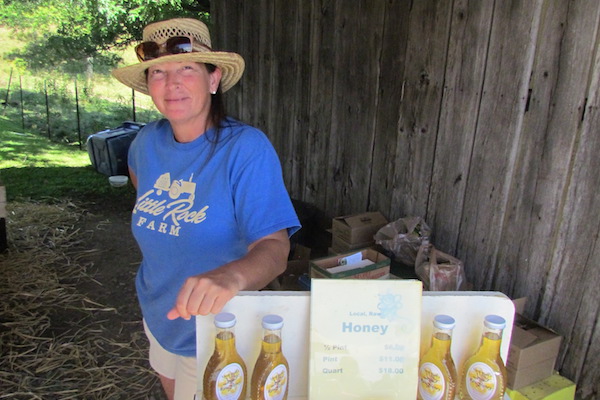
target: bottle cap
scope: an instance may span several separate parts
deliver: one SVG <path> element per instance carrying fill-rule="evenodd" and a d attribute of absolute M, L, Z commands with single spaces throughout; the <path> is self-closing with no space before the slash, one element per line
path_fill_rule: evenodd
<path fill-rule="evenodd" d="M 447 315 L 439 314 L 441 315 L 436 315 L 434 318 L 434 326 L 439 329 L 451 330 L 454 329 L 455 325 L 455 319 L 452 317 Z"/>
<path fill-rule="evenodd" d="M 500 316 L 496 315 L 488 315 L 485 317 L 484 324 L 485 326 L 490 329 L 501 330 L 505 328 L 506 324 L 506 323 L 505 319 Z"/>
<path fill-rule="evenodd" d="M 214 318 L 214 323 L 216 327 L 221 328 L 230 328 L 234 326 L 236 322 L 236 318 L 234 314 L 225 312 L 217 314 Z"/>
<path fill-rule="evenodd" d="M 263 317 L 262 321 L 262 325 L 264 329 L 274 330 L 279 329 L 281 329 L 283 325 L 283 319 L 281 316 L 272 314 L 271 315 L 267 315 Z"/>

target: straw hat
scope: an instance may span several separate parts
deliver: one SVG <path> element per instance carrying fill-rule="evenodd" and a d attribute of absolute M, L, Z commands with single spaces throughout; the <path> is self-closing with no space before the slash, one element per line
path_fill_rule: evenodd
<path fill-rule="evenodd" d="M 171 37 L 178 36 L 192 37 L 201 46 L 194 46 L 194 51 L 190 53 L 183 53 L 163 56 L 136 64 L 116 69 L 112 73 L 115 78 L 127 86 L 144 94 L 148 93 L 145 71 L 151 66 L 166 62 L 178 62 L 187 61 L 207 63 L 215 65 L 222 70 L 221 87 L 223 93 L 236 84 L 242 76 L 245 65 L 243 58 L 237 53 L 230 52 L 212 51 L 210 34 L 206 25 L 200 21 L 188 18 L 181 18 L 162 21 L 147 25 L 143 31 L 143 42 L 152 41 L 161 44 Z"/>

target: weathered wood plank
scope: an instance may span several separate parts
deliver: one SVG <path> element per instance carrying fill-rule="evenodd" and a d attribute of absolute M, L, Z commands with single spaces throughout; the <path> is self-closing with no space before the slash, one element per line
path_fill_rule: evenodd
<path fill-rule="evenodd" d="M 306 159 L 306 155 L 308 151 L 308 143 L 307 138 L 309 134 L 310 106 L 306 99 L 310 98 L 310 89 L 311 65 L 307 61 L 311 46 L 310 36 L 311 28 L 311 16 L 313 9 L 311 2 L 300 2 L 298 13 L 299 15 L 299 23 L 297 32 L 297 41 L 296 45 L 298 56 L 296 60 L 298 72 L 296 82 L 296 99 L 303 99 L 303 101 L 293 100 L 296 106 L 296 110 L 293 125 L 295 131 L 294 138 L 294 150 L 291 156 L 292 167 L 291 178 L 289 189 L 292 196 L 297 199 L 302 199 L 302 197 L 306 183 L 306 172 L 307 168 Z"/>
<path fill-rule="evenodd" d="M 260 0 L 260 7 L 249 7 L 252 11 L 252 29 L 247 30 L 250 34 L 247 38 L 249 49 L 253 52 L 248 55 L 256 59 L 254 75 L 256 80 L 254 90 L 246 93 L 246 106 L 253 109 L 253 117 L 250 122 L 264 131 L 274 144 L 276 150 L 279 136 L 274 129 L 273 123 L 278 120 L 277 111 L 272 106 L 272 91 L 277 82 L 273 80 L 274 64 L 277 57 L 274 49 L 276 45 L 274 27 L 277 22 L 275 18 L 275 3 L 269 0 Z"/>
<path fill-rule="evenodd" d="M 238 50 L 252 64 L 238 87 L 225 95 L 271 136 L 283 158 L 286 181 L 293 196 L 318 207 L 331 216 L 347 212 L 379 209 L 391 219 L 410 214 L 424 214 L 434 229 L 434 244 L 466 261 L 468 276 L 478 289 L 501 290 L 512 296 L 528 296 L 528 314 L 551 326 L 566 338 L 559 362 L 560 373 L 578 382 L 578 397 L 598 394 L 599 316 L 596 288 L 600 283 L 597 204 L 594 191 L 598 184 L 598 98 L 598 56 L 598 3 L 592 0 L 507 0 L 488 2 L 469 0 L 407 2 L 403 0 L 345 2 L 341 0 L 279 1 L 260 0 L 252 4 L 233 0 L 216 3 L 218 38 L 224 49 Z M 290 11 L 299 17 L 280 21 Z M 586 97 L 585 115 L 581 122 Z"/>
<path fill-rule="evenodd" d="M 332 131 L 328 169 L 333 181 L 329 184 L 326 200 L 329 205 L 343 213 L 359 212 L 366 209 L 368 201 L 368 183 L 370 174 L 373 140 L 375 102 L 377 90 L 379 54 L 380 55 L 384 2 L 359 1 L 344 2 L 342 7 L 336 8 L 336 34 L 334 38 L 336 47 L 335 56 L 336 63 L 335 67 L 332 118 Z"/>
<path fill-rule="evenodd" d="M 274 11 L 272 23 L 272 50 L 271 54 L 273 58 L 269 89 L 269 101 L 265 106 L 273 111 L 273 118 L 268 120 L 273 136 L 272 140 L 281 160 L 283 173 L 286 178 L 286 183 L 289 184 L 290 180 L 291 161 L 290 157 L 293 151 L 291 147 L 293 143 L 293 133 L 291 125 L 295 118 L 281 118 L 282 113 L 296 114 L 295 103 L 294 99 L 298 97 L 295 91 L 295 82 L 297 73 L 296 62 L 296 31 L 299 21 L 295 18 L 298 14 L 295 9 L 298 3 L 280 0 L 274 2 Z"/>
<path fill-rule="evenodd" d="M 383 27 L 381 56 L 379 78 L 376 116 L 374 137 L 373 161 L 370 181 L 368 210 L 380 211 L 391 220 L 400 218 L 400 211 L 392 203 L 392 195 L 394 188 L 394 183 L 393 179 L 397 161 L 402 158 L 403 149 L 397 149 L 398 121 L 406 60 L 406 47 L 408 40 L 410 3 L 403 0 L 392 0 L 387 3 Z"/>
<path fill-rule="evenodd" d="M 442 250 L 455 255 L 457 245 L 469 166 L 471 161 L 473 144 L 480 102 L 492 20 L 493 2 L 486 2 L 467 0 L 458 0 L 454 3 L 448 48 L 448 56 L 440 118 L 434 160 L 433 173 L 426 216 L 426 221 L 432 226 L 434 244 Z"/>
<path fill-rule="evenodd" d="M 586 93 L 587 102 L 583 111 L 574 147 L 571 174 L 567 180 L 567 189 L 562 218 L 557 228 L 558 233 L 557 244 L 548 277 L 544 299 L 541 308 L 541 319 L 552 327 L 560 327 L 568 334 L 562 347 L 560 363 L 562 371 L 570 376 L 579 377 L 586 368 L 586 381 L 596 393 L 600 392 L 600 384 L 598 380 L 600 373 L 597 368 L 598 353 L 590 353 L 590 345 L 592 338 L 598 336 L 597 326 L 600 309 L 598 298 L 600 251 L 600 215 L 597 211 L 600 207 L 600 197 L 596 194 L 600 183 L 600 160 L 597 155 L 600 150 L 600 138 L 598 134 L 600 123 L 600 48 L 599 30 L 600 10 L 586 6 L 585 10 L 591 18 L 595 16 L 595 45 L 593 51 L 595 58 L 590 64 L 592 73 Z M 596 369 L 588 369 L 590 365 L 595 365 Z"/>
<path fill-rule="evenodd" d="M 302 200 L 311 203 L 323 210 L 333 211 L 326 202 L 326 196 L 329 183 L 327 165 L 332 122 L 332 101 L 330 96 L 333 91 L 334 73 L 334 51 L 335 45 L 333 39 L 335 32 L 333 28 L 335 19 L 334 0 L 313 0 L 311 13 L 310 52 L 307 59 L 310 63 L 310 87 L 308 100 L 309 114 L 308 132 L 305 158 L 306 172 Z"/>
<path fill-rule="evenodd" d="M 398 124 L 397 148 L 397 157 L 393 179 L 392 203 L 402 216 L 413 215 L 425 217 L 430 187 L 436 136 L 444 81 L 444 72 L 446 63 L 448 38 L 451 15 L 451 2 L 441 2 L 433 0 L 413 2 L 410 12 L 409 29 L 404 76 L 404 86 L 402 91 Z"/>
<path fill-rule="evenodd" d="M 496 255 L 502 230 L 511 177 L 513 173 L 515 154 L 521 132 L 521 121 L 527 97 L 527 87 L 531 70 L 532 59 L 542 0 L 524 2 L 520 1 L 500 1 L 495 3 L 492 29 L 481 102 L 471 163 L 468 177 L 457 253 L 459 258 L 464 261 L 468 279 L 479 289 L 492 289 L 495 274 L 500 273 L 496 265 Z"/>
<path fill-rule="evenodd" d="M 522 131 L 527 134 L 521 135 L 505 225 L 505 229 L 498 257 L 498 265 L 504 272 L 498 279 L 495 287 L 515 297 L 529 295 L 526 312 L 535 318 L 539 316 L 546 280 L 537 278 L 547 276 L 556 239 L 556 227 L 560 222 L 564 184 L 568 177 L 573 148 L 577 137 L 576 133 L 581 119 L 581 109 L 585 101 L 588 82 L 580 77 L 588 75 L 592 61 L 595 31 L 598 20 L 598 2 L 570 2 L 548 2 L 543 10 L 536 48 L 535 59 L 529 87 L 530 96 L 524 118 Z M 520 231 L 521 235 L 515 235 L 515 230 Z M 580 47 L 588 42 L 588 48 Z"/>
<path fill-rule="evenodd" d="M 275 56 L 273 62 L 271 100 L 268 107 L 273 110 L 273 121 L 269 124 L 274 130 L 274 144 L 279 153 L 286 183 L 292 193 L 299 193 L 300 165 L 299 160 L 304 158 L 298 154 L 304 153 L 305 135 L 300 129 L 299 119 L 301 104 L 296 99 L 305 97 L 307 89 L 305 68 L 302 63 L 304 46 L 303 46 L 305 34 L 303 30 L 307 26 L 302 22 L 307 20 L 304 9 L 304 3 L 290 2 L 286 0 L 277 0 L 275 7 L 273 36 L 277 38 L 274 45 L 273 52 Z M 290 114 L 293 118 L 281 118 L 280 115 Z"/>
<path fill-rule="evenodd" d="M 343 184 L 342 179 L 343 161 L 342 146 L 344 142 L 343 135 L 348 134 L 343 129 L 343 123 L 339 108 L 347 89 L 340 85 L 340 74 L 350 73 L 344 70 L 343 62 L 348 56 L 343 52 L 352 46 L 346 42 L 358 36 L 356 30 L 352 29 L 352 36 L 346 28 L 348 24 L 348 19 L 355 15 L 358 9 L 357 5 L 354 1 L 348 7 L 342 6 L 339 2 L 335 2 L 333 10 L 335 15 L 333 28 L 334 32 L 332 38 L 334 45 L 334 51 L 328 56 L 334 59 L 332 92 L 329 97 L 332 102 L 331 115 L 331 130 L 328 134 L 329 138 L 328 155 L 323 166 L 327 170 L 326 178 L 327 182 L 325 196 L 325 203 L 328 208 L 339 214 L 343 213 L 341 200 Z M 342 47 L 345 42 L 346 46 Z"/>
<path fill-rule="evenodd" d="M 273 111 L 270 105 L 271 94 L 269 85 L 265 85 L 265 82 L 271 82 L 272 71 L 273 45 L 272 31 L 274 22 L 273 17 L 273 2 L 265 0 L 259 0 L 260 7 L 244 7 L 244 24 L 249 27 L 244 29 L 243 44 L 243 53 L 246 63 L 246 70 L 244 76 L 242 115 L 244 121 L 264 131 L 273 142 L 274 138 L 270 131 L 271 117 Z"/>
<path fill-rule="evenodd" d="M 243 12 L 243 0 L 234 0 L 225 2 L 211 2 L 211 20 L 213 23 L 210 27 L 212 44 L 214 49 L 237 52 L 243 56 L 246 63 L 252 61 L 244 47 L 245 27 L 245 23 L 246 19 Z M 246 70 L 239 83 L 224 95 L 224 100 L 229 114 L 245 120 L 243 109 L 246 103 L 243 98 L 244 89 L 247 83 L 251 85 L 252 67 L 248 74 L 248 66 L 246 66 Z"/>
<path fill-rule="evenodd" d="M 563 369 L 563 375 L 568 374 L 572 379 L 577 381 L 578 393 L 578 398 L 592 399 L 596 399 L 600 390 L 600 370 L 597 358 L 600 353 L 600 312 L 598 306 L 598 302 L 590 301 L 585 304 L 586 308 L 582 314 L 581 322 L 586 326 L 588 331 L 581 339 L 590 340 L 585 346 L 582 340 L 581 348 L 572 353 L 563 353 L 562 361 Z M 581 369 L 579 374 L 571 374 L 571 368 L 566 364 L 582 359 Z M 592 273 L 593 281 L 589 281 L 597 288 L 600 284 L 597 274 Z M 600 255 L 596 252 L 593 257 L 597 266 L 600 259 Z M 594 294 L 586 291 L 590 296 Z M 578 358 L 579 354 L 585 355 Z M 597 245 L 594 249 L 600 249 Z M 595 316 L 595 318 L 590 318 L 590 316 Z"/>

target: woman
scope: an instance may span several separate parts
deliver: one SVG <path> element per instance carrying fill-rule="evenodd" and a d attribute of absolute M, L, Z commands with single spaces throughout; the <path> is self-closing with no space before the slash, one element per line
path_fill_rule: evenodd
<path fill-rule="evenodd" d="M 137 201 L 132 214 L 132 231 L 144 256 L 135 282 L 150 346 L 150 365 L 157 371 L 169 399 L 191 399 L 196 391 L 195 351 L 195 325 L 191 316 L 218 313 L 240 290 L 259 290 L 284 271 L 289 251 L 289 238 L 300 226 L 282 179 L 279 159 L 263 132 L 225 116 L 221 94 L 237 83 L 244 69 L 244 60 L 236 53 L 212 51 L 208 29 L 202 22 L 192 19 L 173 19 L 148 25 L 143 32 L 143 43 L 135 47 L 140 63 L 115 70 L 112 74 L 125 85 L 150 96 L 165 119 L 145 125 L 130 147 L 128 159 L 131 180 L 137 190 Z"/>

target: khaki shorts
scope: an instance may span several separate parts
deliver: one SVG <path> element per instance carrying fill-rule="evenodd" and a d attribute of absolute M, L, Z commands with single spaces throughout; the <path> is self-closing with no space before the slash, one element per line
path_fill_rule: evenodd
<path fill-rule="evenodd" d="M 196 358 L 180 356 L 170 352 L 163 348 L 152 334 L 144 321 L 144 329 L 150 343 L 149 354 L 149 361 L 152 368 L 159 374 L 166 378 L 175 380 L 175 393 L 174 400 L 191 400 L 195 398 L 197 387 L 197 371 Z"/>

